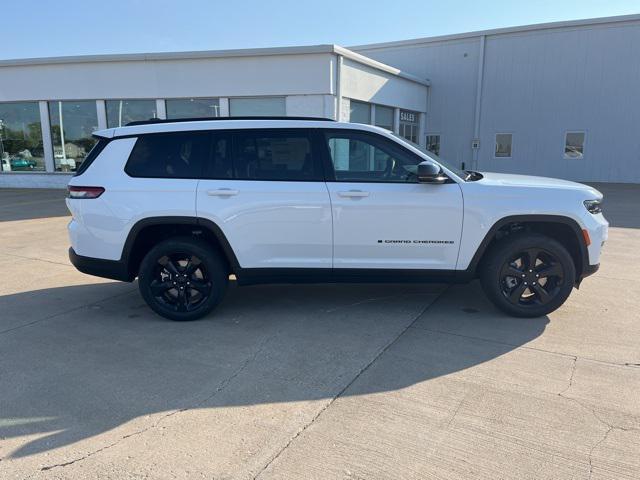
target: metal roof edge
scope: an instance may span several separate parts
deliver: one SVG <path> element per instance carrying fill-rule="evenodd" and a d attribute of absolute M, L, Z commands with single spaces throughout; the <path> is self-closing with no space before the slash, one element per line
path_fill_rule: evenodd
<path fill-rule="evenodd" d="M 116 54 L 85 55 L 15 59 L 0 60 L 0 66 L 44 65 L 49 64 L 103 62 L 171 60 L 218 58 L 289 55 L 304 54 L 334 53 L 334 45 L 330 44 L 320 45 L 240 49 L 172 52 L 142 53 Z"/>
<path fill-rule="evenodd" d="M 427 79 L 422 79 L 416 76 L 404 72 L 396 68 L 375 60 L 353 51 L 347 48 L 336 45 L 334 45 L 334 53 L 335 53 L 356 62 L 391 74 L 412 82 L 420 84 L 429 87 L 431 82 Z"/>

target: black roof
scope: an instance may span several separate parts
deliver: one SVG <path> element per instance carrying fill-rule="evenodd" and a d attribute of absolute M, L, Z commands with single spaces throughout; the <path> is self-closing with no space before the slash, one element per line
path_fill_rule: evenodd
<path fill-rule="evenodd" d="M 318 117 L 281 116 L 243 116 L 241 117 L 209 117 L 191 118 L 169 119 L 150 118 L 149 120 L 135 121 L 127 123 L 126 126 L 131 126 L 152 124 L 159 123 L 176 123 L 183 122 L 206 121 L 218 121 L 241 120 L 295 120 L 318 121 L 334 121 L 333 119 Z"/>

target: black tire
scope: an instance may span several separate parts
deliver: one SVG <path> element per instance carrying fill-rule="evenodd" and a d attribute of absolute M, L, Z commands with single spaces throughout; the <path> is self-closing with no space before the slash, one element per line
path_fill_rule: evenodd
<path fill-rule="evenodd" d="M 163 241 L 151 249 L 144 258 L 139 269 L 138 284 L 141 295 L 152 310 L 163 317 L 176 321 L 189 321 L 199 319 L 211 312 L 222 301 L 228 282 L 228 270 L 225 263 L 218 253 L 205 242 L 187 237 L 177 237 Z"/>
<path fill-rule="evenodd" d="M 483 260 L 481 267 L 480 278 L 483 289 L 488 298 L 501 310 L 513 316 L 522 317 L 538 317 L 548 314 L 561 306 L 569 296 L 575 283 L 575 267 L 572 257 L 564 246 L 557 241 L 541 234 L 533 233 L 520 233 L 508 236 L 494 245 Z"/>

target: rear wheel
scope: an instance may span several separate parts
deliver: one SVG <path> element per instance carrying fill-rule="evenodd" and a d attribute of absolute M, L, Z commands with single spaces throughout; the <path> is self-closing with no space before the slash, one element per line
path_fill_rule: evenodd
<path fill-rule="evenodd" d="M 228 282 L 228 272 L 224 263 L 218 254 L 205 243 L 199 240 L 186 237 L 165 240 L 151 249 L 141 263 L 138 279 L 139 291 L 149 307 L 161 316 L 177 321 L 186 321 L 199 319 L 213 310 L 222 299 Z"/>
<path fill-rule="evenodd" d="M 555 240 L 540 234 L 524 233 L 507 237 L 496 244 L 489 253 L 482 266 L 481 279 L 482 286 L 488 298 L 499 308 L 508 314 L 520 317 L 536 317 L 545 315 L 559 308 L 569 296 L 575 283 L 575 267 L 571 256 L 564 246 Z"/>

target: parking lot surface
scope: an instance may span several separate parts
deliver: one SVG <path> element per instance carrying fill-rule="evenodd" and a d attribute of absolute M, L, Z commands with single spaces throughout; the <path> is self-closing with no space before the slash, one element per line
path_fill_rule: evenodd
<path fill-rule="evenodd" d="M 202 322 L 176 323 L 157 317 L 145 306 L 134 284 L 113 282 L 80 274 L 68 263 L 66 225 L 69 220 L 61 191 L 0 190 L 0 479 L 82 479 L 87 478 L 326 479 L 522 478 L 640 479 L 640 186 L 597 185 L 606 195 L 605 213 L 613 224 L 598 274 L 586 280 L 563 307 L 544 319 L 516 319 L 501 314 L 485 300 L 478 285 L 286 285 L 231 288 L 220 308 Z"/>

